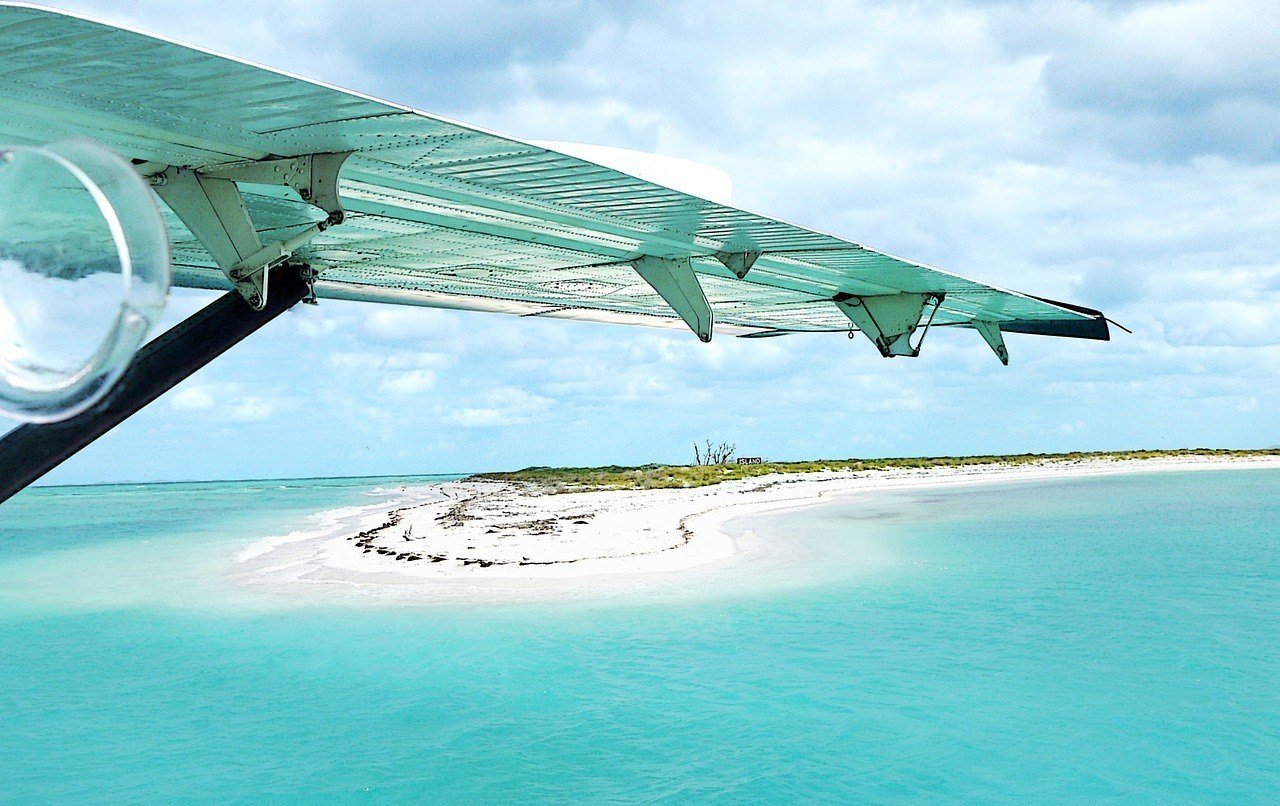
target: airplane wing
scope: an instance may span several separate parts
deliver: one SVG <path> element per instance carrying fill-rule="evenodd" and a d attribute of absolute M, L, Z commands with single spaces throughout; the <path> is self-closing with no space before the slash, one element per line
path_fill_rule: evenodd
<path fill-rule="evenodd" d="M 168 205 L 166 217 L 174 247 L 175 281 L 180 286 L 240 290 L 254 305 L 263 302 L 271 265 L 287 260 L 312 267 L 318 297 L 466 309 L 634 324 L 687 326 L 705 340 L 718 331 L 757 337 L 804 331 L 864 332 L 884 356 L 915 355 L 928 325 L 975 328 L 1007 364 L 1002 331 L 1106 340 L 1107 322 L 1098 311 L 997 288 L 842 239 L 691 195 L 555 150 L 149 35 L 37 7 L 0 3 L 0 142 L 37 144 L 72 137 L 90 137 L 132 160 Z"/>

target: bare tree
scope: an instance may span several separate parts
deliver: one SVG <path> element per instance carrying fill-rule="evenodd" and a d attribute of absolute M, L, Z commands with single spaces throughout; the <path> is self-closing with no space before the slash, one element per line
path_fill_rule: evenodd
<path fill-rule="evenodd" d="M 730 443 L 724 442 L 720 442 L 711 453 L 709 464 L 723 464 L 729 462 L 736 450 L 736 446 Z"/>
<path fill-rule="evenodd" d="M 728 462 L 736 451 L 736 445 L 724 441 L 714 445 L 710 439 L 706 439 L 702 448 L 695 442 L 693 446 L 695 453 L 695 464 L 707 466 L 723 464 Z"/>

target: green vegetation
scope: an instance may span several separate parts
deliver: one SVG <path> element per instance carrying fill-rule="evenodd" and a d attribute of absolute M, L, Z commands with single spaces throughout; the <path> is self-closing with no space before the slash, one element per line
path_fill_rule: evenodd
<path fill-rule="evenodd" d="M 1197 449 L 1078 452 L 1055 454 L 1033 454 L 853 459 L 789 462 L 767 462 L 751 465 L 728 464 L 695 466 L 647 465 L 635 467 L 611 466 L 584 468 L 531 467 L 516 471 L 478 474 L 472 478 L 534 483 L 548 487 L 557 492 L 573 492 L 609 489 L 644 489 L 700 487 L 721 482 L 779 473 L 796 473 L 885 470 L 899 468 L 951 467 L 995 464 L 1014 465 L 1047 462 L 1068 462 L 1103 459 L 1128 460 L 1194 456 L 1201 457 L 1219 457 L 1280 456 L 1280 448 L 1260 450 Z"/>

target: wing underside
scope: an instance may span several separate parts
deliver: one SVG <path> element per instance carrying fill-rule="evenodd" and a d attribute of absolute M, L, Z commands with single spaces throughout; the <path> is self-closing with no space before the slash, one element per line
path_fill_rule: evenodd
<path fill-rule="evenodd" d="M 71 137 L 89 137 L 136 161 L 143 172 L 171 167 L 242 177 L 235 185 L 259 245 L 297 241 L 291 257 L 321 271 L 315 292 L 323 297 L 658 325 L 691 326 L 701 302 L 689 300 L 693 313 L 681 312 L 679 298 L 699 286 L 719 330 L 751 335 L 882 328 L 884 355 L 897 354 L 885 321 L 901 307 L 915 324 L 955 325 L 1087 338 L 1107 338 L 1106 322 L 1098 312 L 992 287 L 827 235 L 682 193 L 576 157 L 145 34 L 33 7 L 0 4 L 0 143 L 41 143 Z M 250 172 L 227 173 L 226 166 L 262 165 L 278 158 L 345 153 L 336 181 L 341 223 L 326 227 L 326 211 L 302 199 L 297 189 Z M 189 287 L 229 288 L 228 265 L 177 214 L 165 211 L 174 247 L 176 283 Z M 638 272 L 637 260 L 653 261 L 653 272 Z"/>

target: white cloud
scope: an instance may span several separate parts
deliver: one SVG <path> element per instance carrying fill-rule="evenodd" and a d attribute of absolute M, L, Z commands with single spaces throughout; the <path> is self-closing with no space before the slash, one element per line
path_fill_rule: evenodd
<path fill-rule="evenodd" d="M 170 399 L 170 405 L 175 409 L 187 411 L 194 411 L 211 409 L 215 404 L 213 392 L 208 386 L 195 386 L 181 389 L 173 393 Z"/>
<path fill-rule="evenodd" d="M 448 315 L 440 311 L 426 308 L 385 306 L 371 308 L 366 320 L 365 327 L 367 333 L 376 338 L 394 341 L 438 339 L 449 335 Z"/>
<path fill-rule="evenodd" d="M 183 412 L 212 412 L 207 421 L 254 422 L 269 419 L 280 407 L 280 399 L 244 393 L 242 384 L 233 382 L 212 382 L 185 386 L 175 390 L 169 398 L 171 409 Z"/>
<path fill-rule="evenodd" d="M 430 369 L 418 369 L 398 374 L 389 378 L 381 383 L 379 388 L 381 392 L 399 396 L 413 396 L 420 395 L 432 389 L 436 382 L 436 374 Z"/>
<path fill-rule="evenodd" d="M 481 396 L 481 405 L 463 407 L 451 412 L 449 419 L 455 424 L 468 428 L 494 427 L 520 425 L 527 423 L 536 417 L 545 413 L 551 408 L 553 401 L 517 388 L 506 387 L 492 390 Z"/>
<path fill-rule="evenodd" d="M 408 351 L 378 352 L 366 350 L 334 352 L 329 355 L 329 362 L 333 367 L 343 369 L 393 371 L 411 369 L 441 369 L 453 363 L 453 357 L 445 353 L 426 351 Z"/>
<path fill-rule="evenodd" d="M 247 396 L 231 401 L 226 412 L 228 418 L 233 421 L 246 422 L 260 421 L 268 419 L 274 414 L 277 408 L 276 402 L 270 399 L 253 396 Z"/>
<path fill-rule="evenodd" d="M 289 317 L 298 334 L 309 339 L 318 339 L 330 336 L 343 324 L 342 317 L 329 314 L 324 311 L 309 311 L 303 310 L 301 315 Z"/>

